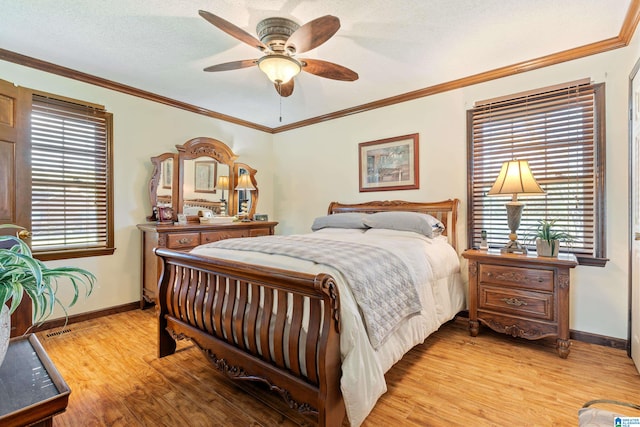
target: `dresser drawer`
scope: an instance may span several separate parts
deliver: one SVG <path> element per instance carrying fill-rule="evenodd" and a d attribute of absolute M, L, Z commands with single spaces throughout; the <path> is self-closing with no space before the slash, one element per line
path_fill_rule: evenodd
<path fill-rule="evenodd" d="M 492 283 L 511 287 L 522 288 L 552 292 L 554 288 L 554 274 L 552 270 L 533 269 L 485 264 L 480 264 L 480 283 Z"/>
<path fill-rule="evenodd" d="M 537 292 L 509 289 L 499 287 L 489 286 L 481 284 L 479 287 L 478 310 L 489 310 L 521 316 L 552 321 L 554 320 L 554 295 L 550 293 Z"/>
<path fill-rule="evenodd" d="M 173 233 L 167 235 L 167 248 L 173 249 L 177 249 L 193 247 L 200 245 L 200 233 L 195 232 L 193 233 Z"/>
<path fill-rule="evenodd" d="M 255 237 L 271 235 L 272 234 L 270 228 L 266 227 L 268 228 L 256 228 L 249 230 L 249 237 Z"/>
<path fill-rule="evenodd" d="M 221 240 L 232 238 L 248 237 L 248 230 L 245 229 L 241 230 L 236 230 L 233 229 L 229 230 L 225 230 L 206 232 L 202 232 L 201 235 L 202 244 L 209 243 Z"/>

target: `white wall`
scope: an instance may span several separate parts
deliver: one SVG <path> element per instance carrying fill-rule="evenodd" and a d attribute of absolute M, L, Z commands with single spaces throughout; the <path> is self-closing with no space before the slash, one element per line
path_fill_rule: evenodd
<path fill-rule="evenodd" d="M 628 76 L 640 52 L 637 36 L 631 45 L 626 48 L 376 110 L 274 135 L 266 134 L 71 80 L 0 61 L 0 78 L 28 87 L 105 105 L 115 116 L 115 205 L 116 251 L 114 255 L 73 260 L 73 264 L 89 269 L 98 276 L 98 287 L 93 297 L 78 304 L 70 313 L 88 312 L 135 301 L 139 298 L 140 264 L 139 233 L 135 227 L 150 211 L 146 190 L 151 168 L 149 157 L 174 149 L 175 145 L 197 136 L 207 136 L 226 142 L 242 161 L 256 168 L 260 191 L 259 211 L 280 222 L 276 232 L 283 234 L 307 232 L 314 218 L 324 214 L 330 201 L 355 202 L 398 199 L 414 201 L 433 201 L 456 197 L 461 200 L 460 245 L 466 248 L 466 112 L 476 101 L 588 77 L 595 82 L 606 82 L 607 190 L 607 244 L 609 261 L 605 268 L 579 267 L 572 273 L 570 328 L 591 333 L 627 339 L 628 245 L 628 171 L 627 106 Z M 420 190 L 358 193 L 358 143 L 416 132 L 420 133 Z"/>
<path fill-rule="evenodd" d="M 399 199 L 414 201 L 434 201 L 450 198 L 461 199 L 461 247 L 466 247 L 466 112 L 477 101 L 589 77 L 593 82 L 606 82 L 606 130 L 607 254 L 610 259 L 605 268 L 579 266 L 572 273 L 570 328 L 577 330 L 618 338 L 627 339 L 628 245 L 628 143 L 627 134 L 628 76 L 639 54 L 637 36 L 630 47 L 432 96 L 275 135 L 274 139 L 276 218 L 280 221 L 279 232 L 284 234 L 307 232 L 314 218 L 325 214 L 330 201 L 352 202 Z M 416 132 L 420 134 L 420 190 L 358 193 L 358 143 Z"/>
<path fill-rule="evenodd" d="M 263 180 L 266 184 L 260 186 L 259 209 L 273 217 L 272 190 L 272 135 L 123 94 L 6 62 L 0 61 L 0 79 L 12 82 L 18 85 L 103 105 L 114 115 L 114 219 L 116 252 L 112 255 L 51 262 L 50 265 L 73 265 L 88 269 L 98 277 L 97 286 L 92 296 L 85 300 L 81 299 L 68 313 L 75 314 L 108 308 L 140 300 L 140 234 L 135 225 L 145 222 L 145 218 L 151 211 L 147 189 L 148 181 L 152 172 L 150 157 L 169 151 L 176 152 L 175 146 L 195 137 L 205 136 L 217 139 L 225 143 L 239 156 L 238 160 L 254 167 L 258 172 L 256 176 L 259 183 Z M 62 317 L 62 312 L 57 309 L 52 318 Z M 61 293 L 61 300 L 69 301 L 67 293 Z"/>

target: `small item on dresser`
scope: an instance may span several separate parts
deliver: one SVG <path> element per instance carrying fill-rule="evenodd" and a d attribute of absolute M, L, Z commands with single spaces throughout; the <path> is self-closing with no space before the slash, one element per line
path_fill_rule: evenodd
<path fill-rule="evenodd" d="M 255 214 L 254 216 L 254 220 L 257 221 L 268 221 L 268 215 L 266 214 Z"/>
<path fill-rule="evenodd" d="M 228 216 L 213 216 L 211 217 L 200 217 L 199 219 L 201 224 L 229 224 L 233 222 L 234 222 L 234 217 Z"/>
<path fill-rule="evenodd" d="M 483 250 L 489 249 L 488 248 L 487 236 L 487 232 L 486 230 L 482 230 L 481 232 L 480 249 Z"/>
<path fill-rule="evenodd" d="M 178 219 L 177 223 L 180 225 L 187 225 L 187 216 L 184 214 L 177 214 L 177 219 Z"/>
<path fill-rule="evenodd" d="M 174 212 L 172 208 L 170 207 L 158 207 L 157 210 L 157 216 L 158 216 L 157 220 L 160 222 L 173 222 L 174 220 Z"/>

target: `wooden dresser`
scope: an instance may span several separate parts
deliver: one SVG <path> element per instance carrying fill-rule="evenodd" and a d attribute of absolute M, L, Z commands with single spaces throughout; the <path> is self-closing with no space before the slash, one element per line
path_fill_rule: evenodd
<path fill-rule="evenodd" d="M 471 336 L 477 336 L 480 322 L 498 332 L 527 339 L 538 339 L 546 337 L 556 337 L 557 352 L 561 358 L 566 358 L 570 351 L 569 328 L 569 305 L 570 269 L 578 265 L 574 255 L 562 254 L 557 258 L 547 257 L 539 257 L 534 254 L 525 255 L 517 254 L 504 254 L 494 250 L 467 250 L 461 255 L 469 261 L 469 327 Z"/>
<path fill-rule="evenodd" d="M 153 250 L 157 247 L 188 251 L 196 246 L 229 238 L 248 237 L 254 237 L 274 234 L 274 229 L 278 222 L 256 221 L 249 222 L 236 222 L 229 224 L 200 224 L 196 223 L 184 225 L 176 225 L 169 223 L 153 223 L 137 224 L 142 233 L 142 268 L 140 305 L 142 309 L 148 304 L 155 302 L 161 266 Z"/>

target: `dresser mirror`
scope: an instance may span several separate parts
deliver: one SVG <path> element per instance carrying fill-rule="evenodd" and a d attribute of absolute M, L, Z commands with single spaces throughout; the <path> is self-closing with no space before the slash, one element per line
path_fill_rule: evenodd
<path fill-rule="evenodd" d="M 210 211 L 214 215 L 226 215 L 231 216 L 240 214 L 243 201 L 248 210 L 242 219 L 252 218 L 257 204 L 258 188 L 255 178 L 256 170 L 243 163 L 235 163 L 237 157 L 226 144 L 212 138 L 200 137 L 192 139 L 181 145 L 176 145 L 177 153 L 166 153 L 150 158 L 154 168 L 149 185 L 150 202 L 153 207 L 153 213 L 147 220 L 156 221 L 159 217 L 158 212 L 164 213 L 170 208 L 174 221 L 179 213 L 185 214 L 188 222 L 199 222 L 198 214 Z M 240 182 L 240 174 L 249 176 Z M 241 183 L 241 188 L 236 188 Z"/>

